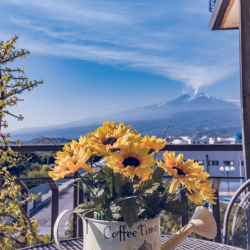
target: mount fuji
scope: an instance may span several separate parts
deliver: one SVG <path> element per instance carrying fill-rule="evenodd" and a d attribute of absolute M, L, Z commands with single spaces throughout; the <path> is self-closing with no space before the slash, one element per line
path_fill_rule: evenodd
<path fill-rule="evenodd" d="M 51 138 L 56 138 L 63 137 L 71 139 L 76 138 L 89 132 L 94 130 L 98 127 L 105 121 L 113 121 L 118 122 L 123 121 L 126 125 L 131 124 L 133 129 L 137 129 L 140 133 L 162 137 L 171 119 L 171 123 L 167 134 L 177 136 L 181 135 L 196 136 L 208 135 L 209 136 L 232 136 L 237 132 L 241 132 L 241 124 L 240 101 L 227 99 L 201 94 L 192 95 L 183 95 L 176 99 L 148 106 L 133 109 L 109 115 L 89 118 L 60 125 L 55 125 L 46 127 L 22 129 L 10 132 L 12 139 L 28 140 L 36 138 L 40 135 Z"/>

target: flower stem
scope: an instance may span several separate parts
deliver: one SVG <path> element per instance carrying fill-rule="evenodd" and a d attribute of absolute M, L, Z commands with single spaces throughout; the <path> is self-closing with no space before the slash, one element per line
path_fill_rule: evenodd
<path fill-rule="evenodd" d="M 96 187 L 95 182 L 92 175 L 89 173 L 89 175 L 95 187 Z M 93 170 L 93 157 L 91 157 L 91 167 Z"/>
<path fill-rule="evenodd" d="M 166 194 L 172 183 L 174 179 L 174 177 L 167 187 L 158 201 L 155 206 L 156 209 L 158 205 L 159 205 L 163 198 Z"/>
<path fill-rule="evenodd" d="M 94 194 L 91 189 L 85 181 L 84 179 L 79 172 L 79 170 L 77 170 L 77 173 L 83 182 L 87 187 L 92 195 L 94 196 Z"/>
<path fill-rule="evenodd" d="M 111 182 L 111 199 L 114 199 L 114 173 L 113 168 L 111 174 L 112 174 L 111 177 L 112 177 Z"/>
<path fill-rule="evenodd" d="M 186 190 L 186 187 L 182 188 L 176 191 L 179 193 L 176 193 L 172 200 L 174 200 L 179 194 L 180 196 L 180 193 L 184 190 Z"/>
<path fill-rule="evenodd" d="M 106 186 L 106 182 L 105 181 L 100 187 L 98 191 L 97 190 L 97 194 L 93 196 L 92 200 L 90 201 L 88 207 L 87 205 L 86 210 L 93 201 L 96 197 L 99 192 L 104 186 L 105 184 Z M 108 178 L 111 176 L 111 172 L 110 174 L 107 178 L 106 180 L 107 182 Z"/>

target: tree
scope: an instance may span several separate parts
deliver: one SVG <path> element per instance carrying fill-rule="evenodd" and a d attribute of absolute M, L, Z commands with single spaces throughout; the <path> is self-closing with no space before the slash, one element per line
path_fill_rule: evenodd
<path fill-rule="evenodd" d="M 27 202 L 32 201 L 37 197 L 32 195 L 22 195 L 20 186 L 15 183 L 15 178 L 10 175 L 5 166 L 0 171 L 0 174 L 4 179 L 4 183 L 0 187 L 0 249 L 6 250 L 19 249 L 19 248 L 32 245 L 49 240 L 49 237 L 42 238 L 38 236 L 38 221 L 34 218 L 29 218 L 21 206 Z M 8 165 L 14 167 L 22 161 L 30 160 L 31 158 L 14 152 L 11 148 L 9 144 L 14 142 L 10 142 L 10 134 L 4 134 L 1 129 L 8 127 L 7 122 L 4 118 L 7 115 L 13 116 L 19 120 L 23 119 L 22 115 L 17 116 L 11 113 L 8 108 L 18 104 L 18 102 L 24 100 L 17 97 L 25 90 L 30 91 L 39 84 L 43 83 L 43 80 L 31 82 L 25 74 L 23 69 L 19 68 L 13 69 L 6 67 L 1 69 L 1 66 L 14 61 L 17 58 L 22 58 L 29 54 L 29 51 L 22 49 L 20 51 L 16 51 L 14 45 L 19 37 L 15 37 L 5 43 L 0 41 L 0 135 L 2 146 L 0 149 L 0 165 L 4 166 Z M 18 195 L 22 197 L 22 201 L 18 201 Z M 15 144 L 20 145 L 20 141 L 18 139 Z M 12 220 L 7 221 L 7 217 Z"/>
<path fill-rule="evenodd" d="M 4 182 L 3 185 L 0 185 L 1 192 L 0 193 L 0 249 L 6 250 L 10 250 L 19 249 L 23 247 L 30 246 L 41 243 L 50 241 L 50 235 L 45 235 L 41 237 L 38 234 L 38 230 L 39 226 L 37 221 L 34 217 L 30 219 L 23 209 L 22 205 L 27 202 L 32 201 L 40 195 L 22 195 L 20 186 L 15 183 L 15 178 L 10 175 L 6 168 L 2 168 L 0 171 L 4 178 Z M 22 202 L 18 200 L 18 196 L 23 198 Z"/>
<path fill-rule="evenodd" d="M 43 80 L 37 81 L 29 81 L 29 78 L 25 74 L 23 68 L 18 68 L 12 69 L 8 67 L 2 68 L 2 66 L 13 61 L 18 58 L 22 58 L 31 53 L 24 49 L 19 50 L 15 50 L 14 45 L 19 37 L 16 36 L 5 43 L 0 41 L 0 106 L 0 136 L 2 140 L 2 149 L 0 149 L 1 158 L 0 159 L 1 166 L 5 160 L 15 166 L 15 163 L 25 158 L 21 154 L 18 155 L 13 152 L 8 144 L 11 143 L 10 138 L 10 134 L 6 134 L 2 133 L 2 128 L 7 128 L 8 126 L 7 121 L 4 119 L 6 115 L 9 115 L 21 120 L 24 118 L 22 115 L 16 115 L 11 113 L 8 109 L 8 107 L 16 106 L 19 101 L 24 101 L 17 96 L 21 94 L 26 90 L 30 91 L 39 84 L 43 84 Z M 15 144 L 19 145 L 21 141 L 17 140 Z"/>

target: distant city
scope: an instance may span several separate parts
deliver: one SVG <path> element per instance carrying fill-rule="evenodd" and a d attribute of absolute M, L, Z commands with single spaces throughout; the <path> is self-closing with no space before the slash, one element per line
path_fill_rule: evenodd
<path fill-rule="evenodd" d="M 188 136 L 182 136 L 176 137 L 172 136 L 168 136 L 165 138 L 164 138 L 167 143 L 170 144 L 228 144 L 241 143 L 242 141 L 242 134 L 240 133 L 236 133 L 235 137 L 213 137 L 203 136 L 199 138 L 191 138 Z"/>
<path fill-rule="evenodd" d="M 236 133 L 235 137 L 213 137 L 203 136 L 199 138 L 195 138 L 187 136 L 168 136 L 164 138 L 163 138 L 167 143 L 168 144 L 228 144 L 241 143 L 242 141 L 242 137 L 241 133 Z M 59 144 L 66 144 L 72 141 L 72 139 L 64 138 L 47 138 L 49 139 L 41 138 L 37 138 L 30 140 L 21 142 L 22 145 L 38 145 Z M 75 138 L 76 141 L 79 138 Z"/>

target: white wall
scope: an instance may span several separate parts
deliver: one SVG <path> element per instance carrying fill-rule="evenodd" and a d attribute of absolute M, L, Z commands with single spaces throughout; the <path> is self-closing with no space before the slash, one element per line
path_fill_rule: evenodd
<path fill-rule="evenodd" d="M 196 160 L 200 160 L 204 161 L 204 171 L 211 173 L 209 174 L 212 176 L 220 176 L 225 177 L 227 176 L 220 171 L 220 166 L 224 166 L 223 163 L 225 161 L 234 161 L 234 165 L 235 169 L 234 173 L 229 176 L 235 176 L 240 177 L 239 157 L 241 157 L 241 160 L 243 160 L 243 152 L 241 151 L 185 151 L 179 152 L 181 151 L 176 151 L 176 156 L 181 153 L 183 153 L 184 157 L 183 158 L 184 160 L 191 159 Z M 209 171 L 208 171 L 207 166 L 207 160 L 206 155 L 208 155 L 208 160 L 219 161 L 219 165 L 217 166 L 209 166 Z M 164 151 L 160 151 L 159 153 L 158 151 L 156 158 L 159 160 L 163 160 L 163 156 Z M 244 166 L 242 166 L 242 176 L 244 176 Z"/>

